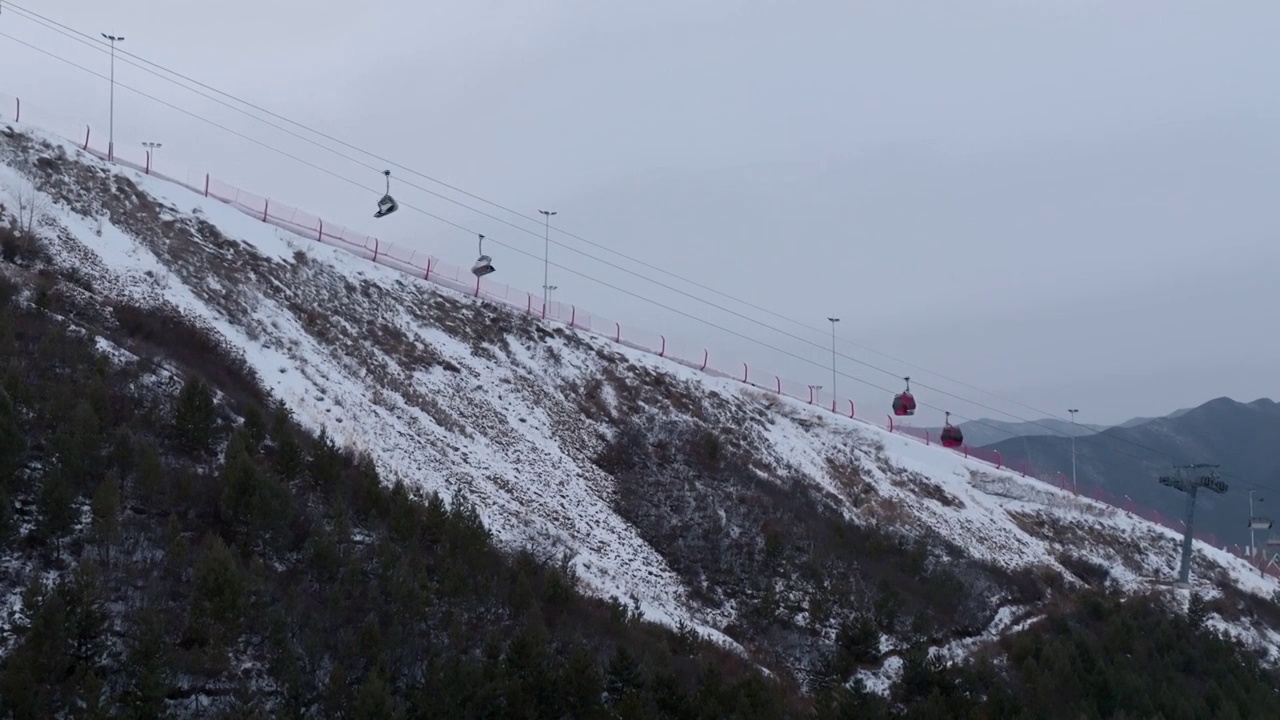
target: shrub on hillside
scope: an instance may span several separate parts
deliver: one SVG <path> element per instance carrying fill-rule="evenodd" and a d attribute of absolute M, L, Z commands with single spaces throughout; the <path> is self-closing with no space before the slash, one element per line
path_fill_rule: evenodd
<path fill-rule="evenodd" d="M 0 225 L 0 258 L 8 263 L 25 267 L 30 267 L 40 264 L 48 263 L 51 259 L 46 248 L 35 235 L 27 233 L 7 225 Z"/>
<path fill-rule="evenodd" d="M 117 323 L 131 341 L 131 348 L 138 357 L 168 360 L 201 376 L 208 384 L 220 388 L 240 405 L 264 407 L 268 403 L 256 372 L 239 351 L 233 349 L 210 328 L 201 325 L 172 306 L 156 306 L 148 307 L 127 303 L 119 303 L 112 308 Z"/>

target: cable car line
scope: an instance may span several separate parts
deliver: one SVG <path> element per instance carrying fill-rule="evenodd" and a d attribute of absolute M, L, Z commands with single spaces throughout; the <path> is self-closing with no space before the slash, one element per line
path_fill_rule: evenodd
<path fill-rule="evenodd" d="M 301 128 L 309 132 L 404 170 L 410 173 L 535 223 L 537 219 L 388 159 L 298 122 L 164 66 L 122 49 L 117 49 L 116 54 L 130 57 Z M 562 234 L 619 256 L 625 259 L 783 320 L 816 332 L 826 332 L 821 329 L 719 290 L 562 229 L 556 229 Z M 267 125 L 369 169 L 376 169 L 372 165 L 335 150 L 316 141 L 263 119 L 235 106 L 196 90 L 173 79 L 128 60 L 123 61 L 205 98 L 221 104 Z M 909 362 L 842 337 L 840 342 L 914 368 L 943 379 L 1054 419 L 1065 419 L 1057 415 Z M 108 52 L 101 40 L 20 6 L 9 4 L 29 17 L 24 18 L 67 36 L 104 53 Z M 538 238 L 537 232 L 492 215 L 420 186 L 406 184 Z M 675 289 L 644 276 L 595 257 L 558 241 L 551 241 L 565 248 L 678 292 L 698 301 L 723 309 L 706 300 Z M 928 389 L 934 389 L 956 399 L 1026 422 L 1023 418 L 988 407 L 966 398 L 922 385 Z"/>
<path fill-rule="evenodd" d="M 362 189 L 371 190 L 357 181 L 279 149 L 265 142 L 258 140 L 142 91 L 117 81 L 118 86 L 165 106 L 197 119 L 219 129 L 246 140 Z M 676 309 L 575 270 L 559 263 L 549 263 L 576 275 L 583 277 L 609 288 L 718 329 L 783 354 L 823 368 L 827 368 L 812 360 L 693 315 Z M 102 79 L 109 79 L 105 75 L 46 50 L 1 32 L 0 37 L 4 37 L 56 59 Z M 1007 415 L 1023 422 L 1045 428 L 1053 435 L 1067 437 L 1056 430 L 1002 411 L 941 391 L 942 393 L 987 409 Z M 452 227 L 474 234 L 471 229 L 414 206 L 405 206 Z M 1103 436 L 1173 459 L 1178 459 L 1166 453 L 1125 438 L 1117 438 L 1106 436 L 1100 432 L 1092 437 Z M 847 373 L 839 372 L 837 374 L 893 395 L 891 390 Z M 962 420 L 1000 432 L 1003 430 L 977 419 L 968 418 L 962 415 L 955 415 Z M 491 241 L 534 259 L 541 259 L 532 253 L 498 241 L 491 238 Z M 753 322 L 816 346 L 817 344 L 783 331 L 777 330 L 757 321 Z M 890 372 L 859 360 L 842 356 L 861 364 L 886 373 Z M 943 412 L 948 412 L 939 407 L 926 403 L 922 405 Z M 726 311 L 749 320 L 753 319 L 726 309 Z M 1248 484 L 1248 482 L 1225 475 L 1222 476 Z M 1141 459 L 1128 453 L 1121 453 L 1133 459 Z"/>
<path fill-rule="evenodd" d="M 782 354 L 826 370 L 831 369 L 813 360 L 683 311 L 671 307 L 558 263 L 548 263 L 572 274 L 585 278 L 611 289 L 704 324 Z M 280 149 L 123 83 L 116 81 L 117 86 L 201 121 L 230 134 L 270 150 L 295 161 L 365 190 L 377 192 L 357 181 Z M 571 247 L 564 246 L 580 254 L 644 279 L 789 337 L 825 350 L 824 346 L 697 297 Z M 922 387 L 990 411 L 1006 415 L 1021 422 L 1048 430 L 1050 435 L 1065 437 L 1069 436 L 1053 428 L 948 392 L 917 383 Z M 0 31 L 0 36 L 54 58 L 104 80 L 109 80 L 107 76 L 49 51 Z M 1175 460 L 1187 461 L 1129 439 L 1109 436 L 1103 431 L 1082 437 L 1103 437 Z M 1007 431 L 976 419 L 964 416 L 927 403 L 919 404 L 946 414 L 948 418 L 953 414 L 963 421 L 1003 433 Z M 404 206 L 452 227 L 474 234 L 472 229 L 441 217 L 416 206 L 405 204 Z M 839 375 L 892 395 L 893 391 L 848 373 L 838 371 Z M 542 260 L 540 256 L 491 238 L 492 242 L 536 260 Z M 1257 488 L 1272 491 L 1278 490 L 1220 472 L 1222 477 Z M 840 353 L 843 358 L 883 373 L 894 375 L 892 372 Z M 410 183 L 404 183 L 438 197 L 443 196 Z M 347 158 L 370 169 L 374 166 L 353 158 Z M 309 140 L 270 123 L 265 123 L 305 140 Z M 1130 454 L 1121 452 L 1131 459 L 1143 459 Z M 214 98 L 208 98 L 222 104 L 227 104 Z M 337 154 L 342 155 L 328 148 L 323 148 Z M 478 211 L 487 217 L 494 217 Z"/>
<path fill-rule="evenodd" d="M 117 50 L 118 54 L 122 54 L 133 58 L 224 96 L 325 138 L 406 170 L 410 173 L 469 196 L 510 213 L 532 221 L 536 220 L 524 214 L 478 196 L 368 151 L 278 114 L 231 94 L 208 85 L 164 66 L 123 50 Z M 558 245 L 608 266 L 630 274 L 704 304 L 753 323 L 765 328 L 824 350 L 826 346 L 785 331 L 762 322 L 757 319 L 722 306 L 634 271 L 567 245 L 557 241 Z M 212 101 L 221 104 L 289 135 L 302 140 L 357 164 L 370 169 L 377 169 L 373 165 L 335 150 L 316 141 L 263 119 L 247 111 L 194 89 L 168 77 L 130 61 L 124 60 L 129 64 Z M 563 234 L 580 240 L 593 246 L 598 247 L 644 266 L 648 267 L 714 293 L 816 332 L 818 329 L 803 322 L 783 315 L 688 279 L 659 267 L 637 259 L 603 245 L 561 230 Z M 964 386 L 1031 410 L 1049 418 L 1064 420 L 1060 415 L 1033 407 L 965 382 L 953 379 L 930 370 L 875 350 L 846 339 L 846 343 L 912 367 L 919 369 L 953 383 Z M 56 21 L 38 14 L 20 6 L 11 5 L 22 12 L 40 19 L 24 18 L 36 22 L 44 21 L 41 25 L 67 36 L 104 53 L 109 52 L 99 40 Z M 1045 430 L 1052 436 L 1069 437 L 1068 435 L 1055 428 L 1043 424 L 968 398 L 963 397 L 942 389 L 918 383 L 922 387 L 971 405 L 996 413 Z M 406 182 L 404 184 L 432 195 L 536 237 L 539 235 L 534 231 L 465 204 L 441 194 L 415 184 Z M 882 373 L 897 376 L 894 373 L 843 353 L 837 353 L 838 356 Z M 1164 453 L 1128 439 L 1105 436 L 1110 439 L 1126 443 L 1145 450 L 1163 455 Z M 1005 430 L 983 423 L 987 427 L 1002 434 L 1009 434 Z M 319 167 L 285 153 L 289 158 L 298 160 L 311 167 Z M 381 212 L 374 217 L 381 217 L 394 209 L 384 213 Z M 241 134 L 230 131 L 242 138 L 251 139 Z M 72 37 L 72 34 L 81 36 L 89 40 Z M 254 140 L 257 144 L 270 147 L 264 143 Z M 338 176 L 334 172 L 325 170 L 328 174 Z M 384 199 L 390 197 L 388 183 L 388 193 Z M 58 26 L 53 28 L 46 22 Z M 228 129 L 214 124 L 221 129 Z M 57 28 L 65 28 L 65 32 Z M 390 171 L 384 171 L 388 176 Z M 430 217 L 441 219 L 434 215 Z M 914 413 L 903 413 L 909 415 Z"/>
<path fill-rule="evenodd" d="M 724 312 L 790 338 L 810 345 L 816 348 L 826 350 L 825 345 L 775 327 L 750 316 L 704 299 L 680 289 L 641 274 L 612 262 L 578 249 L 558 243 L 564 247 L 586 257 L 623 272 L 646 280 L 663 288 L 680 294 Z M 169 78 L 165 78 L 157 73 L 147 70 L 152 74 L 167 80 L 206 98 L 238 111 L 292 136 L 301 139 L 346 159 L 369 169 L 377 169 L 374 165 L 349 156 L 334 150 L 292 131 L 256 117 L 244 110 L 230 105 L 225 102 L 186 87 Z M 412 183 L 405 182 L 404 184 L 450 202 L 477 213 L 483 216 L 508 225 L 536 237 L 537 233 L 533 231 L 471 207 L 435 192 Z M 920 387 L 931 390 L 995 413 L 1002 414 L 1022 422 L 1035 423 L 1008 412 L 962 397 L 941 389 L 918 383 Z M 891 376 L 898 376 L 895 372 L 881 368 L 843 353 L 837 353 L 838 356 Z M 218 128 L 232 133 L 241 138 L 249 139 L 259 145 L 275 150 L 275 148 L 218 124 L 208 121 Z M 117 85 L 164 104 L 169 107 L 182 110 L 176 106 L 160 101 L 154 97 L 117 81 Z M 60 59 L 101 78 L 108 79 L 103 75 L 71 61 L 58 57 Z M 100 50 L 97 42 L 85 41 L 79 41 Z M 343 177 L 332 171 L 324 170 L 328 174 L 349 181 L 349 178 Z M 382 217 L 395 211 L 390 209 L 385 213 L 380 210 L 376 217 Z M 312 163 L 301 161 L 310 167 L 318 169 L 324 169 Z M 205 120 L 202 116 L 183 110 L 186 114 Z M 295 160 L 300 160 L 296 156 L 276 150 Z M 388 182 L 387 193 L 383 199 L 390 199 Z M 996 431 L 1002 431 L 994 426 L 987 426 Z M 30 47 L 35 47 L 27 43 L 21 43 Z M 41 50 L 47 54 L 53 55 L 47 51 Z M 1041 426 L 1046 429 L 1053 430 L 1045 426 Z M 356 184 L 359 188 L 364 186 Z M 15 39 L 10 36 L 4 36 Z"/>
<path fill-rule="evenodd" d="M 633 275 L 647 281 L 666 289 L 702 303 L 716 309 L 760 326 L 771 331 L 776 332 L 790 338 L 807 344 L 819 349 L 825 350 L 826 346 L 825 345 L 778 328 L 763 322 L 749 315 L 731 309 L 710 301 L 668 284 L 654 279 L 639 273 L 635 271 L 581 250 L 561 243 L 556 243 L 563 247 L 609 267 L 613 268 L 628 274 Z M 170 78 L 165 77 L 146 68 L 143 68 L 135 63 L 128 63 L 141 69 L 186 89 L 200 96 L 228 107 L 248 116 L 280 131 L 310 143 L 325 150 L 333 153 L 345 159 L 369 169 L 376 169 L 376 166 L 332 149 L 319 143 L 312 139 L 306 137 L 268 121 L 263 120 L 244 110 L 217 99 L 188 87 Z M 1049 431 L 1051 434 L 1058 434 L 1058 431 L 1048 426 L 1041 425 L 1040 423 L 1026 419 L 1014 414 L 971 399 L 960 396 L 945 390 L 921 383 L 916 383 L 921 387 L 972 405 L 991 412 L 1007 416 L 1021 422 L 1037 426 Z M 415 184 L 414 183 L 404 182 L 404 184 L 432 195 L 440 198 L 483 216 L 505 224 L 516 229 L 535 237 L 540 237 L 535 231 L 510 222 L 486 212 L 474 208 L 454 199 Z M 838 356 L 846 360 L 859 364 L 887 375 L 897 377 L 897 373 L 877 366 L 843 353 L 837 353 Z M 83 43 L 103 52 L 107 52 L 104 48 L 98 47 L 101 43 L 95 40 L 77 40 Z M 234 97 L 234 96 L 214 89 L 214 91 L 235 99 L 238 101 L 252 106 L 252 104 Z M 152 99 L 156 99 L 155 98 L 130 87 L 129 87 L 117 82 L 117 84 L 127 88 Z M 793 320 L 784 316 L 779 316 L 792 322 L 800 324 L 806 327 L 808 326 L 798 321 Z M 390 214 L 394 209 L 382 214 L 381 209 L 375 217 L 382 217 L 386 214 Z M 986 426 L 998 432 L 1006 432 L 999 428 L 988 425 Z M 359 151 L 374 157 L 379 157 L 371 153 L 361 150 Z M 90 72 L 94 72 L 74 63 L 70 63 Z M 932 374 L 936 374 L 927 369 L 914 366 Z M 246 138 L 247 136 L 239 133 L 235 133 L 238 137 Z M 319 167 L 311 163 L 305 163 L 309 166 L 314 168 Z M 266 144 L 259 141 L 254 140 L 255 143 L 266 146 Z M 767 312 L 778 317 L 777 313 L 765 310 Z M 324 134 L 317 131 L 311 130 L 311 132 L 315 132 L 316 134 L 323 135 Z M 337 175 L 331 171 L 326 171 L 329 175 Z M 982 392 L 981 388 L 976 388 L 976 386 L 969 386 Z M 383 198 L 390 198 L 388 184 L 388 194 Z M 73 30 L 70 32 L 74 32 L 77 34 L 83 35 L 84 34 Z M 274 113 L 270 113 L 270 111 L 263 110 L 263 112 L 274 115 Z M 593 245 L 601 246 L 590 241 L 586 241 Z M 216 125 L 221 129 L 228 129 L 220 125 Z M 297 159 L 295 156 L 287 155 L 292 159 Z M 414 174 L 421 175 L 415 171 L 409 170 Z M 305 128 L 305 126 L 295 122 L 295 124 Z M 192 115 L 195 117 L 200 117 L 188 112 L 187 114 Z M 156 65 L 154 64 L 144 60 L 145 63 Z M 59 25 L 61 24 L 55 21 L 50 21 Z M 659 268 L 655 268 L 662 272 L 666 272 Z M 648 264 L 640 261 L 636 261 L 646 265 Z M 103 77 L 103 76 L 95 72 L 94 74 Z M 197 82 L 197 84 L 203 84 L 193 80 L 191 82 Z M 730 296 L 726 296 L 732 299 L 737 299 Z M 123 51 L 117 50 L 118 54 Z M 177 106 L 169 105 L 171 107 L 175 107 Z M 64 31 L 62 34 L 67 35 Z M 178 75 L 175 71 L 173 74 Z M 484 198 L 477 198 L 482 200 Z M 1050 413 L 1043 413 L 1047 415 Z M 34 15 L 36 13 L 30 13 Z M 155 65 L 159 67 L 163 66 Z M 358 150 L 360 148 L 354 148 Z M 201 117 L 200 119 L 205 119 Z M 392 162 L 391 164 L 396 164 Z M 437 217 L 433 215 L 432 217 Z"/>
<path fill-rule="evenodd" d="M 556 262 L 549 262 L 555 267 L 640 300 L 783 354 L 826 370 L 826 366 L 813 360 L 670 306 Z M 357 181 L 299 158 L 263 142 L 250 137 L 132 87 L 117 81 L 117 86 L 200 120 L 220 129 L 286 156 L 363 189 L 369 189 Z M 0 36 L 43 53 L 100 78 L 107 79 L 105 75 L 0 31 Z M 411 209 L 454 228 L 475 234 L 472 229 L 405 202 L 401 207 Z M 892 390 L 841 371 L 839 375 L 890 394 Z M 533 259 L 540 259 L 538 255 L 489 237 L 490 241 Z M 957 416 L 963 419 L 983 425 L 980 421 Z M 921 403 L 926 406 L 941 411 L 944 409 Z"/>

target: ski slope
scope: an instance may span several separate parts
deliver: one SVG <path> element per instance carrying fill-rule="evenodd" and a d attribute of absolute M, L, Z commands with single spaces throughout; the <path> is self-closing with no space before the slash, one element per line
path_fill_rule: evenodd
<path fill-rule="evenodd" d="M 520 308 L 502 307 L 462 288 L 427 282 L 386 259 L 377 261 L 258 220 L 186 186 L 102 161 L 68 142 L 16 124 L 11 129 L 45 139 L 53 149 L 31 151 L 50 158 L 64 152 L 79 169 L 65 180 L 79 189 L 69 201 L 40 193 L 48 206 L 44 234 L 58 263 L 79 268 L 105 298 L 171 304 L 209 326 L 243 352 L 273 396 L 287 403 L 309 428 L 369 453 L 385 478 L 402 480 L 417 491 L 467 496 L 502 544 L 533 547 L 548 557 L 568 551 L 589 592 L 637 604 L 647 618 L 672 625 L 682 621 L 732 647 L 738 645 L 723 632 L 735 609 L 702 606 L 662 556 L 613 508 L 614 480 L 591 461 L 613 431 L 607 422 L 583 414 L 583 387 L 599 376 L 617 376 L 624 387 L 642 387 L 657 375 L 699 397 L 721 421 L 745 412 L 764 419 L 749 431 L 760 459 L 779 471 L 797 472 L 857 524 L 893 523 L 896 529 L 940 532 L 972 556 L 1011 568 L 1046 567 L 1066 572 L 1059 557 L 1069 551 L 1107 566 L 1118 583 L 1131 593 L 1162 586 L 1175 573 L 1174 533 L 1116 508 L 886 429 L 678 361 L 598 332 L 542 322 Z M 1231 554 L 1197 542 L 1193 582 L 1202 594 L 1218 596 L 1223 582 L 1268 599 L 1280 586 Z M 0 138 L 0 203 L 12 208 L 31 159 Z M 110 187 L 123 176 L 163 207 L 115 207 L 94 188 Z M 1216 618 L 1234 633 L 1278 658 L 1275 632 Z M 880 499 L 869 510 L 836 466 L 852 467 Z M 992 633 L 1019 626 L 1035 608 L 998 614 Z M 151 220 L 172 235 L 158 236 L 137 230 Z M 618 411 L 620 400 L 607 391 L 602 401 Z"/>

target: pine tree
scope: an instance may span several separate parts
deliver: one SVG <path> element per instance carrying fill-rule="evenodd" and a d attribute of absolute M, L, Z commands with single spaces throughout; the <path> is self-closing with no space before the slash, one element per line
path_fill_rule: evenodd
<path fill-rule="evenodd" d="M 138 718 L 159 717 L 164 707 L 164 700 L 169 684 L 170 660 L 163 616 L 157 607 L 146 605 L 133 612 L 123 638 L 125 650 L 122 674 L 127 681 L 121 698 L 131 715 Z"/>
<path fill-rule="evenodd" d="M 397 708 L 392 698 L 391 690 L 385 679 L 376 671 L 369 674 L 357 690 L 351 710 L 352 717 L 356 720 L 392 720 L 403 717 L 403 711 Z"/>
<path fill-rule="evenodd" d="M 81 399 L 75 406 L 69 422 L 61 427 L 54 437 L 54 448 L 58 458 L 58 470 L 71 484 L 88 489 L 97 485 L 96 480 L 102 473 L 99 457 L 102 438 L 100 420 L 91 403 L 86 399 Z"/>
<path fill-rule="evenodd" d="M 604 688 L 603 678 L 595 661 L 587 647 L 580 642 L 574 644 L 562 671 L 558 685 L 563 699 L 565 715 L 569 717 L 582 718 L 597 717 L 602 715 L 602 709 L 600 698 Z"/>
<path fill-rule="evenodd" d="M 245 411 L 241 427 L 247 432 L 254 448 L 260 447 L 267 436 L 267 429 L 266 420 L 260 407 L 255 404 L 251 404 Z"/>
<path fill-rule="evenodd" d="M 12 538 L 15 528 L 14 515 L 12 502 L 3 484 L 0 484 L 0 549 L 6 548 L 10 539 Z"/>
<path fill-rule="evenodd" d="M 38 503 L 41 520 L 38 530 L 39 536 L 45 541 L 54 540 L 57 552 L 61 553 L 61 538 L 72 527 L 75 517 L 73 503 L 77 494 L 64 473 L 55 471 L 47 474 L 42 485 Z"/>
<path fill-rule="evenodd" d="M 136 491 L 134 500 L 148 507 L 164 507 L 166 491 L 165 480 L 167 472 L 158 447 L 153 440 L 145 439 L 136 445 Z"/>
<path fill-rule="evenodd" d="M 8 393 L 0 388 L 0 488 L 8 488 L 10 480 L 21 465 L 26 443 L 19 421 L 17 411 Z"/>
<path fill-rule="evenodd" d="M 274 465 L 276 471 L 282 479 L 288 482 L 298 479 L 306 469 L 305 455 L 292 428 L 285 428 L 277 437 L 277 446 Z"/>
<path fill-rule="evenodd" d="M 226 521 L 247 530 L 252 534 L 265 533 L 274 528 L 285 528 L 291 517 L 291 499 L 288 489 L 280 482 L 264 473 L 249 454 L 249 437 L 243 429 L 239 429 L 233 434 L 226 450 L 222 475 L 222 490 L 219 509 L 222 516 Z"/>
<path fill-rule="evenodd" d="M 1188 623 L 1194 628 L 1198 629 L 1204 627 L 1209 611 L 1203 596 L 1197 592 L 1192 592 L 1188 601 L 1187 619 Z"/>
<path fill-rule="evenodd" d="M 119 537 L 119 515 L 121 502 L 119 482 L 112 474 L 108 474 L 99 485 L 93 496 L 91 505 L 93 517 L 93 532 L 105 557 L 109 559 L 111 550 Z"/>
<path fill-rule="evenodd" d="M 189 630 L 195 638 L 207 638 L 220 647 L 224 647 L 237 636 L 242 618 L 241 614 L 246 598 L 246 580 L 234 554 L 217 534 L 205 538 L 200 557 L 194 570 L 194 585 L 191 596 L 191 624 Z"/>
<path fill-rule="evenodd" d="M 212 446 L 214 429 L 217 419 L 216 408 L 211 391 L 202 379 L 193 375 L 187 378 L 178 396 L 173 419 L 173 427 L 176 438 L 180 446 L 192 453 L 203 454 Z"/>

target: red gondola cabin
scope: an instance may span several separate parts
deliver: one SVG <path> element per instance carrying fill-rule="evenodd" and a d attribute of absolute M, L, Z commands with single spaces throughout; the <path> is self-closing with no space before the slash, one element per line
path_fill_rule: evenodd
<path fill-rule="evenodd" d="M 909 416 L 914 415 L 916 408 L 916 402 L 910 390 L 909 383 L 909 377 L 905 378 L 907 384 L 904 392 L 897 394 L 894 398 L 892 406 L 893 412 L 895 416 Z"/>
<path fill-rule="evenodd" d="M 941 432 L 941 442 L 944 447 L 949 448 L 955 448 L 960 447 L 963 443 L 963 434 L 959 427 L 952 425 L 949 420 L 949 410 L 946 414 L 945 424 Z"/>

